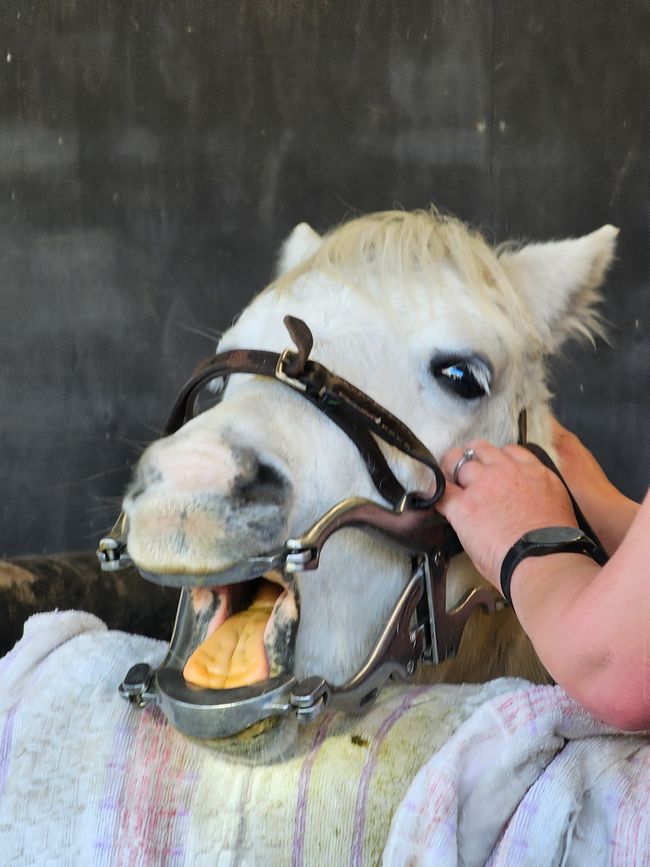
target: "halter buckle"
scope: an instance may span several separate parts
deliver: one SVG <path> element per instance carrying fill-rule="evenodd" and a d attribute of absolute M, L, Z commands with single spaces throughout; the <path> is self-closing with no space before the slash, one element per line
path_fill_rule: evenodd
<path fill-rule="evenodd" d="M 284 368 L 291 357 L 295 357 L 296 353 L 289 349 L 285 349 L 280 355 L 275 370 L 275 378 L 287 385 L 301 392 L 306 392 L 307 388 L 306 384 L 295 378 L 290 376 L 285 372 Z"/>

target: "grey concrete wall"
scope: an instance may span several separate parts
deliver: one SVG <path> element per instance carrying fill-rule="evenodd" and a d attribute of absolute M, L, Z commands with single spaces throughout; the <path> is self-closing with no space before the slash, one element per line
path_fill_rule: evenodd
<path fill-rule="evenodd" d="M 214 347 L 204 331 L 220 330 L 268 279 L 279 242 L 303 218 L 321 230 L 350 214 L 394 206 L 420 207 L 432 202 L 484 228 L 493 241 L 515 236 L 542 239 L 586 232 L 609 221 L 621 227 L 620 258 L 607 286 L 606 314 L 611 322 L 612 347 L 571 351 L 554 369 L 558 412 L 590 444 L 612 477 L 627 493 L 640 498 L 648 484 L 649 115 L 647 111 L 649 6 L 646 0 L 588 2 L 375 0 L 122 2 L 5 0 L 0 11 L 0 556 L 88 549 L 110 524 L 137 450 L 154 436 L 177 389 L 197 361 Z"/>

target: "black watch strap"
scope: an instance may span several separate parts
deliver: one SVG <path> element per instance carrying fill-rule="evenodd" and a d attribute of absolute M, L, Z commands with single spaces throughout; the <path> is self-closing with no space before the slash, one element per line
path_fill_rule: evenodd
<path fill-rule="evenodd" d="M 520 562 L 530 556 L 538 557 L 554 553 L 579 553 L 590 557 L 601 566 L 607 561 L 607 556 L 602 548 L 580 529 L 573 527 L 545 527 L 524 534 L 509 550 L 504 558 L 501 568 L 500 577 L 500 583 L 502 594 L 511 606 L 510 586 L 513 574 Z"/>

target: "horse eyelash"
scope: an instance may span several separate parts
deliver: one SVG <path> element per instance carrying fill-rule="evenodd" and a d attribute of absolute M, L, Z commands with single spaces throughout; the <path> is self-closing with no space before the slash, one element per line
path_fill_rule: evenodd
<path fill-rule="evenodd" d="M 445 370 L 459 364 L 464 364 L 467 368 L 478 384 L 483 389 L 485 397 L 489 395 L 491 390 L 492 372 L 492 368 L 488 361 L 480 357 L 464 356 L 459 355 L 451 356 L 446 356 L 441 354 L 433 358 L 430 363 L 429 368 L 432 375 L 437 378 L 444 375 Z"/>
<path fill-rule="evenodd" d="M 467 364 L 470 371 L 479 384 L 484 390 L 486 395 L 490 395 L 491 379 L 489 370 L 487 366 L 483 364 L 478 364 L 471 360 L 467 360 Z"/>

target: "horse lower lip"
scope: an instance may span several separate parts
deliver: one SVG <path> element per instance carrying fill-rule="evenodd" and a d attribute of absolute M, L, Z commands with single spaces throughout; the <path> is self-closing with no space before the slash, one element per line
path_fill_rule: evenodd
<path fill-rule="evenodd" d="M 141 576 L 145 579 L 160 586 L 191 590 L 199 588 L 208 589 L 228 584 L 233 585 L 244 583 L 244 579 L 233 580 L 229 582 L 224 580 L 227 576 L 227 572 L 208 573 L 204 575 L 193 573 L 152 572 L 138 567 Z M 253 575 L 245 579 L 245 581 L 256 581 L 259 576 Z"/>
<path fill-rule="evenodd" d="M 275 565 L 279 555 L 271 555 L 240 561 L 215 572 L 179 571 L 166 572 L 162 570 L 153 572 L 136 565 L 142 577 L 151 582 L 162 586 L 188 589 L 216 587 L 221 586 L 234 586 L 256 581 L 263 576 L 275 583 L 287 588 L 287 584 L 281 572 Z"/>

